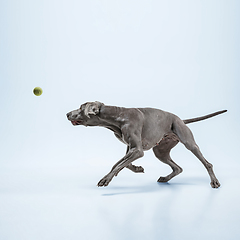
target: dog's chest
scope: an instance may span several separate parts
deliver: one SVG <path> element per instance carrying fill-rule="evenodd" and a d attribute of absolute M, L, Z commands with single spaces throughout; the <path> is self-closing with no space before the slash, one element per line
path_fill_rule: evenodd
<path fill-rule="evenodd" d="M 168 132 L 168 130 L 162 129 L 155 123 L 153 124 L 156 126 L 152 127 L 152 125 L 148 127 L 145 127 L 142 132 L 142 146 L 144 150 L 148 150 L 157 145 L 161 140 L 166 132 Z"/>
<path fill-rule="evenodd" d="M 148 150 L 152 148 L 151 144 L 149 144 L 149 141 L 145 140 L 144 138 L 142 141 L 142 146 L 143 150 Z"/>
<path fill-rule="evenodd" d="M 150 149 L 157 145 L 158 145 L 158 144 L 161 140 L 162 139 L 157 139 L 159 138 L 148 140 L 143 138 L 142 141 L 142 146 L 144 151 L 145 149 L 145 151 Z"/>

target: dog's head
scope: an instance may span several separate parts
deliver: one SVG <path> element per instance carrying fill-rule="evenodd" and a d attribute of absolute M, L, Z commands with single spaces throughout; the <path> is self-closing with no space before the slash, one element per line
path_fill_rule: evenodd
<path fill-rule="evenodd" d="M 88 102 L 81 105 L 79 109 L 74 110 L 66 114 L 69 121 L 71 121 L 74 126 L 76 125 L 93 126 L 96 124 L 97 115 L 99 114 L 101 106 L 104 105 L 104 104 L 97 101 L 93 102 Z"/>

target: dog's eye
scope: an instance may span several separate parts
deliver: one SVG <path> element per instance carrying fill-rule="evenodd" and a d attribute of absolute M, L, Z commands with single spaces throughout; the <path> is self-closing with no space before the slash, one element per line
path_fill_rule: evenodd
<path fill-rule="evenodd" d="M 84 106 L 81 105 L 79 109 L 80 111 L 80 112 L 84 110 Z"/>

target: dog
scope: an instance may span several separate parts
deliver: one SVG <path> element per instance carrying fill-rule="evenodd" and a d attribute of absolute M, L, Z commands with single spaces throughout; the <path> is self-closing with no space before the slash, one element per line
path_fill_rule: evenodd
<path fill-rule="evenodd" d="M 144 152 L 152 148 L 155 155 L 158 159 L 172 168 L 172 173 L 164 177 L 159 177 L 158 182 L 167 182 L 174 177 L 182 172 L 182 168 L 179 166 L 170 158 L 170 150 L 180 142 L 200 160 L 206 169 L 209 175 L 211 180 L 210 184 L 212 188 L 219 188 L 220 184 L 214 173 L 212 164 L 205 159 L 194 139 L 192 132 L 186 125 L 190 123 L 200 121 L 217 115 L 226 112 L 227 110 L 220 111 L 201 117 L 186 120 L 182 120 L 177 116 L 171 113 L 159 109 L 149 108 L 128 108 L 112 106 L 109 106 L 97 101 L 94 102 L 87 102 L 81 105 L 79 109 L 74 110 L 66 114 L 69 121 L 75 126 L 79 125 L 90 126 L 99 126 L 104 127 L 114 132 L 115 136 L 122 142 L 127 145 L 126 155 L 121 159 L 112 167 L 111 171 L 98 182 L 97 187 L 107 186 L 110 182 L 123 168 L 127 168 L 136 173 L 144 172 L 143 167 L 133 165 L 132 162 L 144 156 Z"/>

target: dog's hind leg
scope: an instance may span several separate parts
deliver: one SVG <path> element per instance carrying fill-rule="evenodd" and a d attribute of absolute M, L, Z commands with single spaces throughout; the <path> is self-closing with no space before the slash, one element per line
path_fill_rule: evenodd
<path fill-rule="evenodd" d="M 153 148 L 153 151 L 155 155 L 158 159 L 164 163 L 169 165 L 172 168 L 173 172 L 165 177 L 160 177 L 158 180 L 158 182 L 167 182 L 174 177 L 182 172 L 182 168 L 179 166 L 171 159 L 170 154 L 171 149 L 178 144 L 179 141 L 177 136 L 173 133 L 168 133 L 170 134 L 165 134 L 163 138 L 158 144 L 158 145 Z"/>
<path fill-rule="evenodd" d="M 194 139 L 193 135 L 191 131 L 183 122 L 183 121 L 177 118 L 174 122 L 173 125 L 173 131 L 178 137 L 180 141 L 184 144 L 186 148 L 192 152 L 202 163 L 205 167 L 208 172 L 209 176 L 210 176 L 211 182 L 210 184 L 212 188 L 216 188 L 220 187 L 220 184 L 213 171 L 213 165 L 206 160 L 202 154 L 199 148 Z"/>

